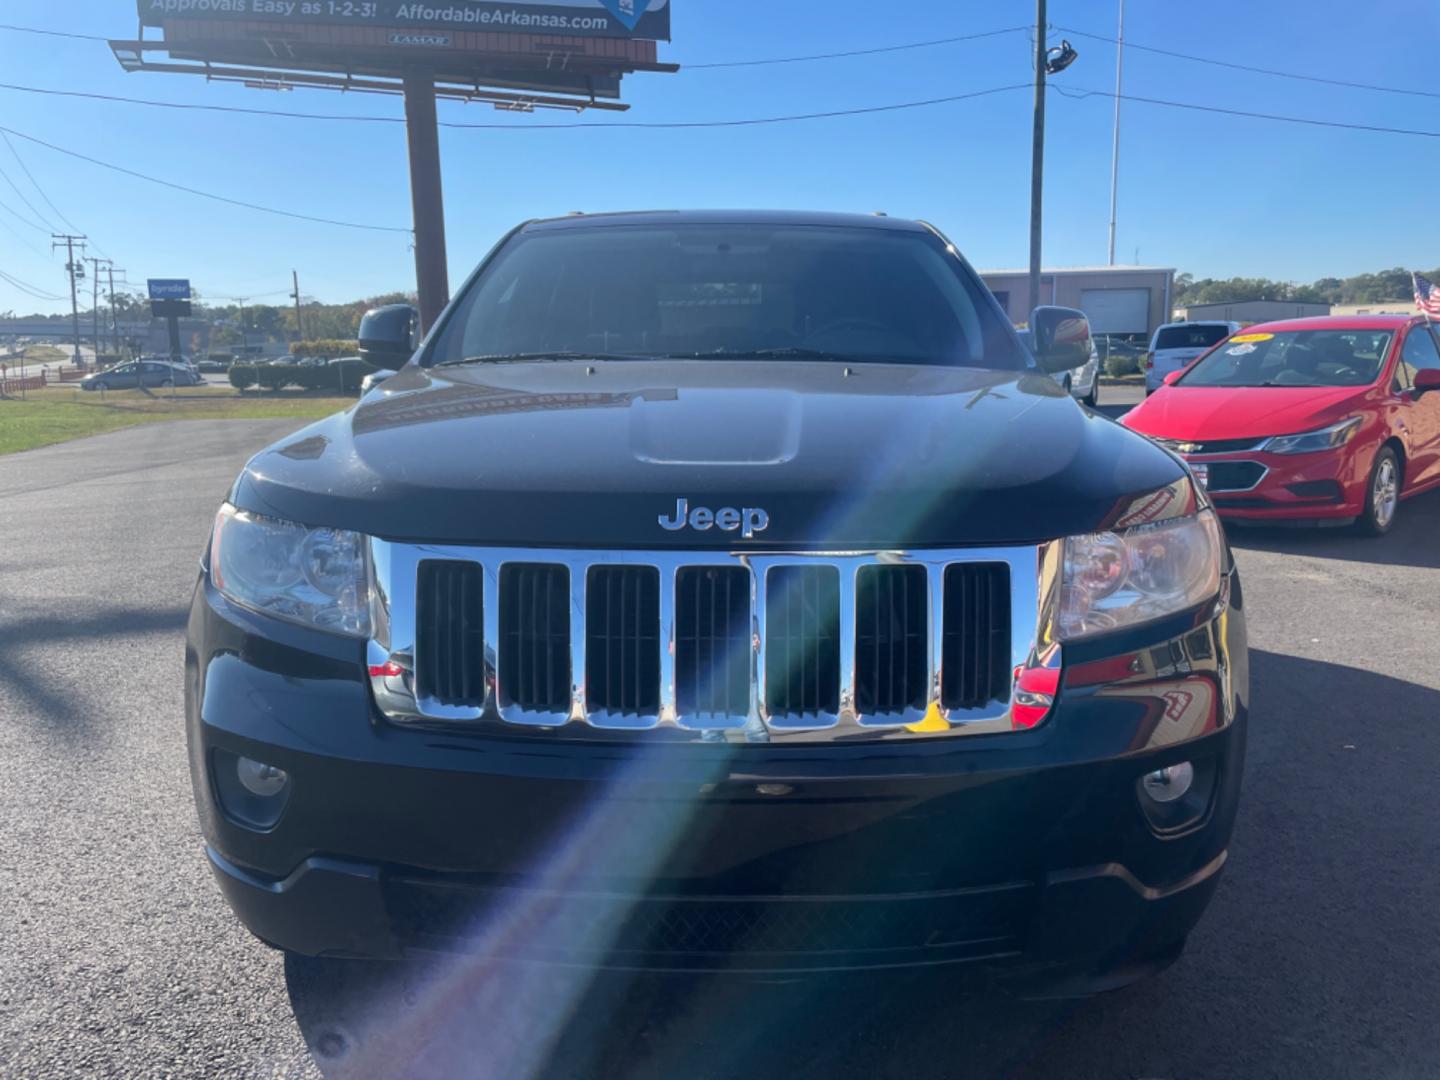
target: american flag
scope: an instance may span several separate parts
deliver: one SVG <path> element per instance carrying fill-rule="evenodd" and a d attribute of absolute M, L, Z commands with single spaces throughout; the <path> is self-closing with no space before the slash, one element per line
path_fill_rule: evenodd
<path fill-rule="evenodd" d="M 1430 317 L 1440 316 L 1440 289 L 1426 278 L 1416 273 L 1412 273 L 1415 299 L 1418 310 Z"/>

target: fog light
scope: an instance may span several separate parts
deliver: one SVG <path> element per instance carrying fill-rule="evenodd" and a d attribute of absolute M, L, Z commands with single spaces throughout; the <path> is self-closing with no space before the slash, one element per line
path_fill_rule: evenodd
<path fill-rule="evenodd" d="M 282 792 L 288 782 L 288 775 L 283 769 L 244 757 L 239 757 L 236 764 L 236 773 L 241 784 L 249 793 L 262 798 L 272 798 Z"/>
<path fill-rule="evenodd" d="M 1190 761 L 1177 764 L 1156 770 L 1145 775 L 1142 781 L 1142 787 L 1146 795 L 1155 802 L 1163 804 L 1171 803 L 1183 798 L 1190 789 L 1194 780 L 1194 769 Z"/>

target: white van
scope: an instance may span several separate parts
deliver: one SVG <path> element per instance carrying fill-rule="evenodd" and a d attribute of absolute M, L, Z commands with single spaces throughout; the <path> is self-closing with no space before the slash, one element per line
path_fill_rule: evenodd
<path fill-rule="evenodd" d="M 1152 393 L 1161 387 L 1166 376 L 1182 369 L 1205 351 L 1242 329 L 1236 321 L 1197 321 L 1164 324 L 1156 330 L 1145 359 L 1145 374 L 1146 394 Z"/>

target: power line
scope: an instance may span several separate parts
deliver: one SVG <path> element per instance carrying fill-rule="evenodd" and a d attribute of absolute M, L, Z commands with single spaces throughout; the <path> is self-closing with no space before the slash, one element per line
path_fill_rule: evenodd
<path fill-rule="evenodd" d="M 768 117 L 712 121 L 663 122 L 624 121 L 594 122 L 587 121 L 555 124 L 475 123 L 442 120 L 438 126 L 449 129 L 510 131 L 563 130 L 606 128 L 659 129 L 716 128 L 767 125 L 887 112 L 939 105 L 1000 92 L 1030 85 L 1026 83 L 993 88 L 971 93 L 877 106 Z M 180 103 L 86 92 L 55 90 L 0 82 L 0 89 L 51 96 L 70 97 L 166 109 L 271 116 L 294 119 L 404 124 L 404 117 L 311 113 L 195 103 Z"/>
<path fill-rule="evenodd" d="M 47 253 L 38 248 L 35 244 L 31 243 L 26 237 L 15 229 L 7 222 L 0 218 L 0 228 L 4 228 L 8 232 L 15 237 L 17 241 L 30 250 L 43 258 L 49 259 L 53 253 Z"/>
<path fill-rule="evenodd" d="M 55 228 L 27 197 L 4 169 L 0 166 L 0 175 L 21 200 L 34 216 L 44 227 L 43 231 L 56 232 Z"/>
<path fill-rule="evenodd" d="M 99 35 L 92 35 L 5 24 L 0 24 L 0 30 L 90 41 L 109 42 L 106 37 Z"/>
<path fill-rule="evenodd" d="M 41 225 L 27 218 L 3 201 L 0 201 L 0 209 L 10 214 L 23 224 L 42 233 L 50 233 L 52 230 L 46 226 Z"/>
<path fill-rule="evenodd" d="M 1121 100 L 1179 109 L 1298 124 L 1321 127 L 1430 138 L 1440 138 L 1440 131 L 1432 131 L 1273 114 L 1215 106 L 1173 101 L 1129 94 L 1119 94 Z M 1056 90 L 1066 97 L 1079 98 L 1097 97 L 1112 98 L 1118 96 L 1110 91 L 1054 86 Z"/>
<path fill-rule="evenodd" d="M 66 226 L 78 232 L 78 228 L 62 213 L 35 178 L 9 138 L 8 133 L 0 132 L 0 136 L 3 140 L 23 172 L 42 199 Z"/>
<path fill-rule="evenodd" d="M 0 280 L 29 295 L 33 298 L 52 301 L 64 300 L 63 296 L 48 293 L 39 287 L 30 284 L 9 274 L 4 271 L 0 271 Z"/>
<path fill-rule="evenodd" d="M 632 121 L 578 122 L 531 125 L 450 123 L 443 126 L 466 129 L 512 131 L 517 132 L 586 129 L 690 129 L 747 127 L 882 113 L 928 107 L 957 102 L 1029 87 L 1029 82 L 1006 85 L 967 93 L 921 100 L 865 107 L 768 117 L 710 121 Z"/>
<path fill-rule="evenodd" d="M 1124 43 L 1124 48 L 1154 53 L 1160 55 L 1247 72 L 1347 88 L 1429 98 L 1440 98 L 1440 92 L 1435 92 L 1337 79 L 1237 63 L 1139 44 L 1127 39 Z M 1118 44 L 1117 38 L 1059 26 L 1053 26 L 1057 31 L 1095 40 Z"/>
<path fill-rule="evenodd" d="M 184 103 L 106 94 L 95 92 L 63 90 L 0 82 L 0 89 L 53 97 L 65 97 L 185 111 L 219 112 L 246 115 L 272 116 L 295 119 L 404 124 L 404 117 L 315 113 L 188 102 Z"/>
<path fill-rule="evenodd" d="M 315 223 L 369 231 L 392 232 L 409 234 L 412 230 L 408 228 L 384 226 L 319 217 L 257 204 L 220 195 L 155 177 L 64 148 L 8 127 L 0 127 L 0 131 L 69 157 L 138 179 L 207 199 L 264 213 Z"/>
<path fill-rule="evenodd" d="M 1030 26 L 1024 25 L 971 34 L 862 49 L 779 58 L 744 60 L 681 65 L 683 71 L 708 70 L 796 63 L 890 53 L 939 46 L 988 38 L 1029 30 Z"/>

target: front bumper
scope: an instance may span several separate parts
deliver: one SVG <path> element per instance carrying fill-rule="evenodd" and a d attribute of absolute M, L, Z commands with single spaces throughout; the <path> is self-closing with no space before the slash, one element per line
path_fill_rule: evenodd
<path fill-rule="evenodd" d="M 1078 973 L 1087 978 L 1163 964 L 1173 957 L 1214 891 L 1226 858 L 1243 767 L 1248 691 L 1243 604 L 1233 575 L 1230 606 L 1086 650 L 1071 649 L 1055 712 L 1037 730 L 964 739 L 789 746 L 583 743 L 399 729 L 380 720 L 369 697 L 360 644 L 284 625 L 231 607 L 202 579 L 192 608 L 187 653 L 187 726 L 195 796 L 212 866 L 230 905 L 253 932 L 274 945 L 312 955 L 390 958 L 411 949 L 466 950 L 497 958 L 592 967 L 742 972 L 825 971 L 964 963 L 1002 966 L 1011 973 Z M 224 803 L 216 768 L 243 755 L 284 768 L 291 777 L 283 812 L 269 829 L 245 825 Z M 1193 820 L 1163 834 L 1148 823 L 1136 783 L 1145 772 L 1189 760 L 1212 786 Z"/>
<path fill-rule="evenodd" d="M 1347 447 L 1340 451 L 1314 454 L 1282 455 L 1258 451 L 1213 455 L 1186 455 L 1191 466 L 1206 466 L 1213 476 L 1218 469 L 1237 465 L 1262 473 L 1255 484 L 1228 488 L 1209 486 L 1209 495 L 1219 515 L 1235 522 L 1322 521 L 1344 524 L 1363 513 L 1369 465 L 1374 448 L 1362 455 Z"/>

